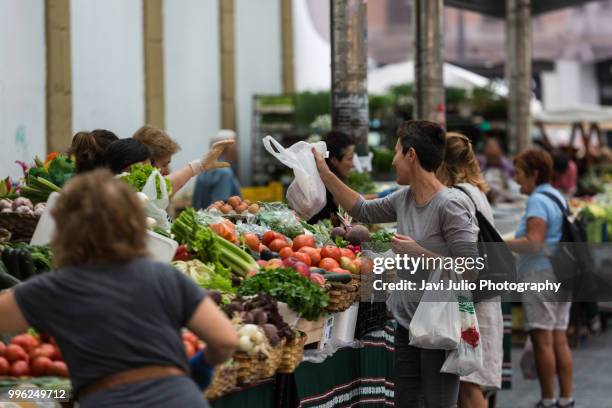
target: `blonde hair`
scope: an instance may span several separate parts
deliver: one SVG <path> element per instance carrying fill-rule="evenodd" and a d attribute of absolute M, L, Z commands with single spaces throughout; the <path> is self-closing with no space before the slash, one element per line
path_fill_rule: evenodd
<path fill-rule="evenodd" d="M 461 183 L 467 183 L 476 187 L 483 192 L 488 192 L 489 188 L 483 177 L 469 138 L 461 134 L 454 132 L 449 132 L 446 136 L 446 144 L 445 157 L 443 162 L 436 172 L 438 178 L 444 185 L 451 186 Z"/>
<path fill-rule="evenodd" d="M 107 169 L 98 169 L 75 177 L 67 183 L 50 213 L 58 226 L 52 242 L 55 267 L 100 264 L 107 264 L 125 262 L 147 254 L 146 243 L 146 216 L 143 206 L 132 188 L 121 180 L 115 179 Z"/>
<path fill-rule="evenodd" d="M 138 140 L 149 147 L 152 151 L 152 161 L 154 162 L 160 160 L 166 156 L 171 156 L 175 154 L 180 150 L 180 146 L 164 131 L 149 125 L 145 125 L 139 129 L 134 133 L 133 138 Z"/>

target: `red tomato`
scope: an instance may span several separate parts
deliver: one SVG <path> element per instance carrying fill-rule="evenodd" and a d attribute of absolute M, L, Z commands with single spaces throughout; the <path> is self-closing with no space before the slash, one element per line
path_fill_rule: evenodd
<path fill-rule="evenodd" d="M 28 363 L 25 361 L 21 361 L 21 360 L 13 363 L 10 368 L 9 373 L 10 376 L 19 377 L 28 376 L 30 372 Z"/>
<path fill-rule="evenodd" d="M 48 374 L 51 370 L 53 363 L 51 359 L 47 357 L 39 357 L 35 358 L 31 364 L 31 374 L 34 376 L 44 376 Z"/>
<path fill-rule="evenodd" d="M 50 358 L 54 361 L 63 361 L 63 357 L 61 353 L 61 350 L 56 346 L 54 350 L 54 352 Z"/>
<path fill-rule="evenodd" d="M 260 242 L 259 237 L 255 234 L 249 233 L 247 233 L 243 235 L 245 243 L 250 249 L 254 251 L 258 251 L 259 250 Z"/>
<path fill-rule="evenodd" d="M 37 347 L 39 343 L 38 339 L 33 336 L 29 334 L 23 334 L 16 336 L 11 340 L 11 344 L 20 345 L 27 353 Z"/>
<path fill-rule="evenodd" d="M 319 264 L 321 260 L 321 257 L 319 251 L 318 252 L 315 248 L 309 247 L 303 247 L 298 251 L 305 253 L 309 255 L 311 259 L 311 265 L 315 266 Z"/>
<path fill-rule="evenodd" d="M 191 342 L 187 341 L 184 340 L 183 342 L 186 354 L 188 358 L 191 358 L 196 352 L 195 347 Z"/>
<path fill-rule="evenodd" d="M 340 250 L 338 247 L 331 245 L 325 245 L 321 250 L 321 257 L 324 258 L 331 258 L 337 261 L 339 261 L 341 254 Z"/>
<path fill-rule="evenodd" d="M 6 348 L 4 356 L 8 361 L 9 363 L 13 363 L 20 360 L 27 360 L 28 356 L 21 346 L 14 344 L 9 344 Z"/>
<path fill-rule="evenodd" d="M 66 378 L 69 376 L 69 372 L 66 364 L 62 361 L 54 361 L 49 371 L 49 374 L 52 375 Z"/>
<path fill-rule="evenodd" d="M 53 345 L 45 343 L 43 343 L 38 347 L 30 352 L 30 359 L 34 359 L 38 357 L 46 357 L 51 358 L 54 354 L 56 349 Z"/>
<path fill-rule="evenodd" d="M 269 246 L 270 250 L 274 252 L 279 252 L 282 248 L 289 247 L 290 247 L 290 244 L 285 241 L 286 240 L 276 238 L 272 241 Z"/>
<path fill-rule="evenodd" d="M 303 247 L 313 247 L 316 245 L 315 240 L 315 238 L 311 235 L 302 234 L 297 236 L 293 239 L 293 250 L 296 251 Z"/>
<path fill-rule="evenodd" d="M 293 256 L 294 254 L 293 250 L 288 246 L 281 248 L 279 252 L 280 257 L 283 259 Z"/>
<path fill-rule="evenodd" d="M 355 253 L 351 250 L 346 248 L 340 248 L 341 256 L 342 257 L 346 257 L 352 260 L 356 258 L 356 257 Z"/>
<path fill-rule="evenodd" d="M 302 262 L 308 266 L 312 265 L 311 264 L 311 259 L 309 255 L 305 253 L 301 252 L 294 252 L 293 256 L 299 260 L 301 262 Z"/>
<path fill-rule="evenodd" d="M 328 271 L 330 271 L 335 268 L 336 268 L 340 267 L 337 261 L 331 258 L 323 258 L 319 264 L 319 267 Z"/>
<path fill-rule="evenodd" d="M 273 231 L 266 231 L 263 236 L 263 238 L 262 242 L 265 246 L 269 246 L 270 242 L 272 242 L 275 238 L 276 240 L 276 233 Z"/>
<path fill-rule="evenodd" d="M 193 333 L 188 331 L 184 331 L 183 330 L 182 335 L 183 340 L 188 341 L 192 343 L 197 342 L 198 340 L 197 336 Z"/>
<path fill-rule="evenodd" d="M 10 364 L 9 363 L 4 357 L 0 357 L 0 376 L 4 376 L 8 374 L 10 368 Z"/>

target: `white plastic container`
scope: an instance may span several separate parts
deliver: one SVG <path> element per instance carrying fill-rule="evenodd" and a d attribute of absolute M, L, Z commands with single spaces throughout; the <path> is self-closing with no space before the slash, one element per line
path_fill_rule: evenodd
<path fill-rule="evenodd" d="M 150 258 L 156 261 L 167 263 L 170 263 L 174 257 L 178 244 L 177 242 L 154 232 L 150 230 L 147 230 L 147 248 Z"/>
<path fill-rule="evenodd" d="M 332 333 L 332 339 L 337 341 L 346 342 L 351 342 L 354 340 L 357 317 L 358 313 L 359 303 L 355 301 L 346 311 L 337 313 L 334 314 L 334 321 Z"/>

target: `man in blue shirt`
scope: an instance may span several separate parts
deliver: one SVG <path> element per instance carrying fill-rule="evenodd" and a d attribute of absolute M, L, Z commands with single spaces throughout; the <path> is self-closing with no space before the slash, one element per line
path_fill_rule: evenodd
<path fill-rule="evenodd" d="M 196 180 L 192 204 L 195 209 L 204 209 L 208 207 L 213 203 L 220 200 L 225 201 L 232 196 L 240 196 L 240 185 L 231 167 L 219 168 L 210 171 L 201 173 Z M 236 139 L 236 133 L 232 130 L 220 130 L 217 134 L 211 141 L 211 145 L 220 140 Z M 236 145 L 234 144 L 226 148 L 222 159 L 234 165 L 237 157 L 237 152 Z"/>

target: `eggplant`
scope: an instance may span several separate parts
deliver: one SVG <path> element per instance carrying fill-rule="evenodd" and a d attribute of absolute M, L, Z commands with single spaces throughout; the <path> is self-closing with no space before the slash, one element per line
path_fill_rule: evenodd
<path fill-rule="evenodd" d="M 275 258 L 274 253 L 271 251 L 266 249 L 260 252 L 260 259 L 263 260 L 267 261 L 271 259 Z M 277 256 L 278 258 L 278 255 Z"/>
<path fill-rule="evenodd" d="M 327 273 L 322 276 L 326 279 L 325 280 L 330 282 L 349 283 L 352 279 L 352 275 L 350 274 L 345 274 L 331 273 Z"/>
<path fill-rule="evenodd" d="M 16 278 L 16 279 L 20 280 L 22 279 L 22 275 L 20 271 L 19 250 L 10 248 L 5 248 L 2 253 L 2 260 L 9 274 Z"/>

